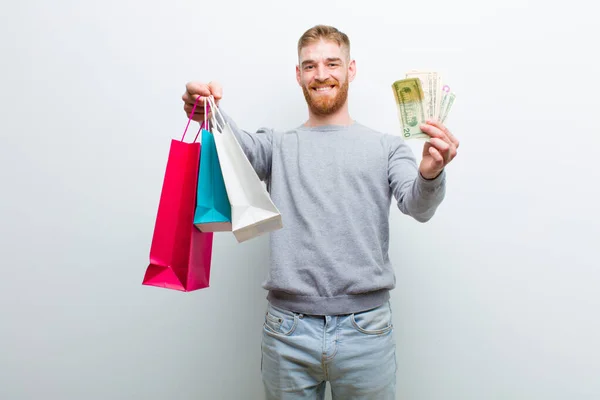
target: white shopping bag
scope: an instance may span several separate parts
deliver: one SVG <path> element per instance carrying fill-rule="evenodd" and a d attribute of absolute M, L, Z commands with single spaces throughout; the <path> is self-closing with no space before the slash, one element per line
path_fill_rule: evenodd
<path fill-rule="evenodd" d="M 231 128 L 220 113 L 211 95 L 209 99 L 211 109 L 214 110 L 212 122 L 215 143 L 224 181 L 231 207 L 231 215 L 232 231 L 239 243 L 282 228 L 282 221 L 281 214 L 272 201 L 269 194 L 245 154 Z M 218 124 L 214 117 L 214 113 L 218 113 L 224 124 Z"/>

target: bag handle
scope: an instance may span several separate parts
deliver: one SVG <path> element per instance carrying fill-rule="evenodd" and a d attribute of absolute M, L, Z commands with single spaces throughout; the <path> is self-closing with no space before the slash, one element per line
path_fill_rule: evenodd
<path fill-rule="evenodd" d="M 199 135 L 203 128 L 207 130 L 209 130 L 209 122 L 207 118 L 208 113 L 207 110 L 207 106 L 208 107 L 208 111 L 210 110 L 210 106 L 208 106 L 207 105 L 207 103 L 206 98 L 203 103 L 204 105 L 204 121 L 202 122 L 194 140 L 195 143 Z"/>
<path fill-rule="evenodd" d="M 207 104 L 205 99 L 204 104 L 204 120 L 200 126 L 200 127 L 193 142 L 196 142 L 200 132 L 204 128 L 208 129 L 209 123 L 208 119 L 207 118 Z M 185 129 L 183 135 L 181 139 L 181 141 L 183 141 L 187 132 L 189 125 L 192 120 L 192 117 L 194 114 L 201 96 L 198 96 L 195 102 L 191 112 Z M 210 106 L 208 106 L 208 110 L 210 110 Z"/>
<path fill-rule="evenodd" d="M 188 120 L 187 124 L 182 137 L 181 139 L 182 143 L 184 139 L 188 129 L 190 123 L 194 114 L 199 100 L 200 100 L 200 96 L 198 96 L 195 102 L 189 117 Z"/>
<path fill-rule="evenodd" d="M 224 123 L 226 121 L 222 114 L 220 112 L 218 108 L 218 107 L 214 101 L 214 98 L 211 94 L 208 98 L 209 101 L 213 108 L 219 116 Z M 214 118 L 214 123 L 217 125 L 218 131 L 222 132 L 224 128 L 217 120 L 218 119 Z"/>

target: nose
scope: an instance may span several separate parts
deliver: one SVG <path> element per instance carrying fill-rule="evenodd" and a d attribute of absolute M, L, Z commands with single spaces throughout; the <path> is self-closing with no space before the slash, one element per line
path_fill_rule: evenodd
<path fill-rule="evenodd" d="M 329 77 L 329 72 L 325 66 L 321 64 L 318 64 L 316 68 L 317 69 L 315 77 L 316 80 L 321 81 L 326 81 Z"/>

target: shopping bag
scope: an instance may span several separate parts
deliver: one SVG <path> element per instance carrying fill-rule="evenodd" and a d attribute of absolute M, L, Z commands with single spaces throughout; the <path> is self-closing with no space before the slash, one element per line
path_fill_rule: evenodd
<path fill-rule="evenodd" d="M 191 120 L 191 116 L 181 140 L 172 139 L 154 228 L 150 252 L 150 261 L 143 279 L 143 285 L 154 286 L 187 292 L 209 287 L 209 282 L 212 255 L 213 233 L 200 232 L 193 224 L 201 145 L 195 140 L 191 143 L 183 142 Z M 193 115 L 198 102 L 197 100 L 191 113 Z"/>
<path fill-rule="evenodd" d="M 283 227 L 281 214 L 272 201 L 270 196 L 245 154 L 231 128 L 214 103 L 214 99 L 210 95 L 209 103 L 214 112 L 212 116 L 213 136 L 217 150 L 218 158 L 231 208 L 231 215 L 232 231 L 236 239 L 240 243 L 259 236 L 279 229 Z M 217 113 L 224 124 L 219 124 L 215 118 Z"/>
<path fill-rule="evenodd" d="M 194 223 L 197 228 L 204 232 L 232 231 L 231 214 L 231 207 L 224 182 L 213 135 L 208 129 L 207 112 L 207 102 L 204 101 L 205 109 L 204 111 L 205 119 L 202 129 L 201 144 L 201 153 L 198 178 L 196 206 L 194 218 Z M 212 127 L 214 133 L 214 124 Z"/>

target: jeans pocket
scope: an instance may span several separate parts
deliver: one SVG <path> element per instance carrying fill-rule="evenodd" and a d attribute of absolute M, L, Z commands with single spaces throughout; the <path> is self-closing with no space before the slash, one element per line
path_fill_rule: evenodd
<path fill-rule="evenodd" d="M 371 335 L 381 335 L 387 333 L 393 329 L 392 316 L 391 307 L 389 301 L 376 308 L 357 313 L 351 314 L 350 319 L 355 329 L 364 334 Z"/>
<path fill-rule="evenodd" d="M 281 309 L 270 304 L 269 303 L 265 316 L 264 327 L 268 332 L 287 336 L 292 334 L 296 328 L 298 323 L 299 315 L 293 312 Z"/>

